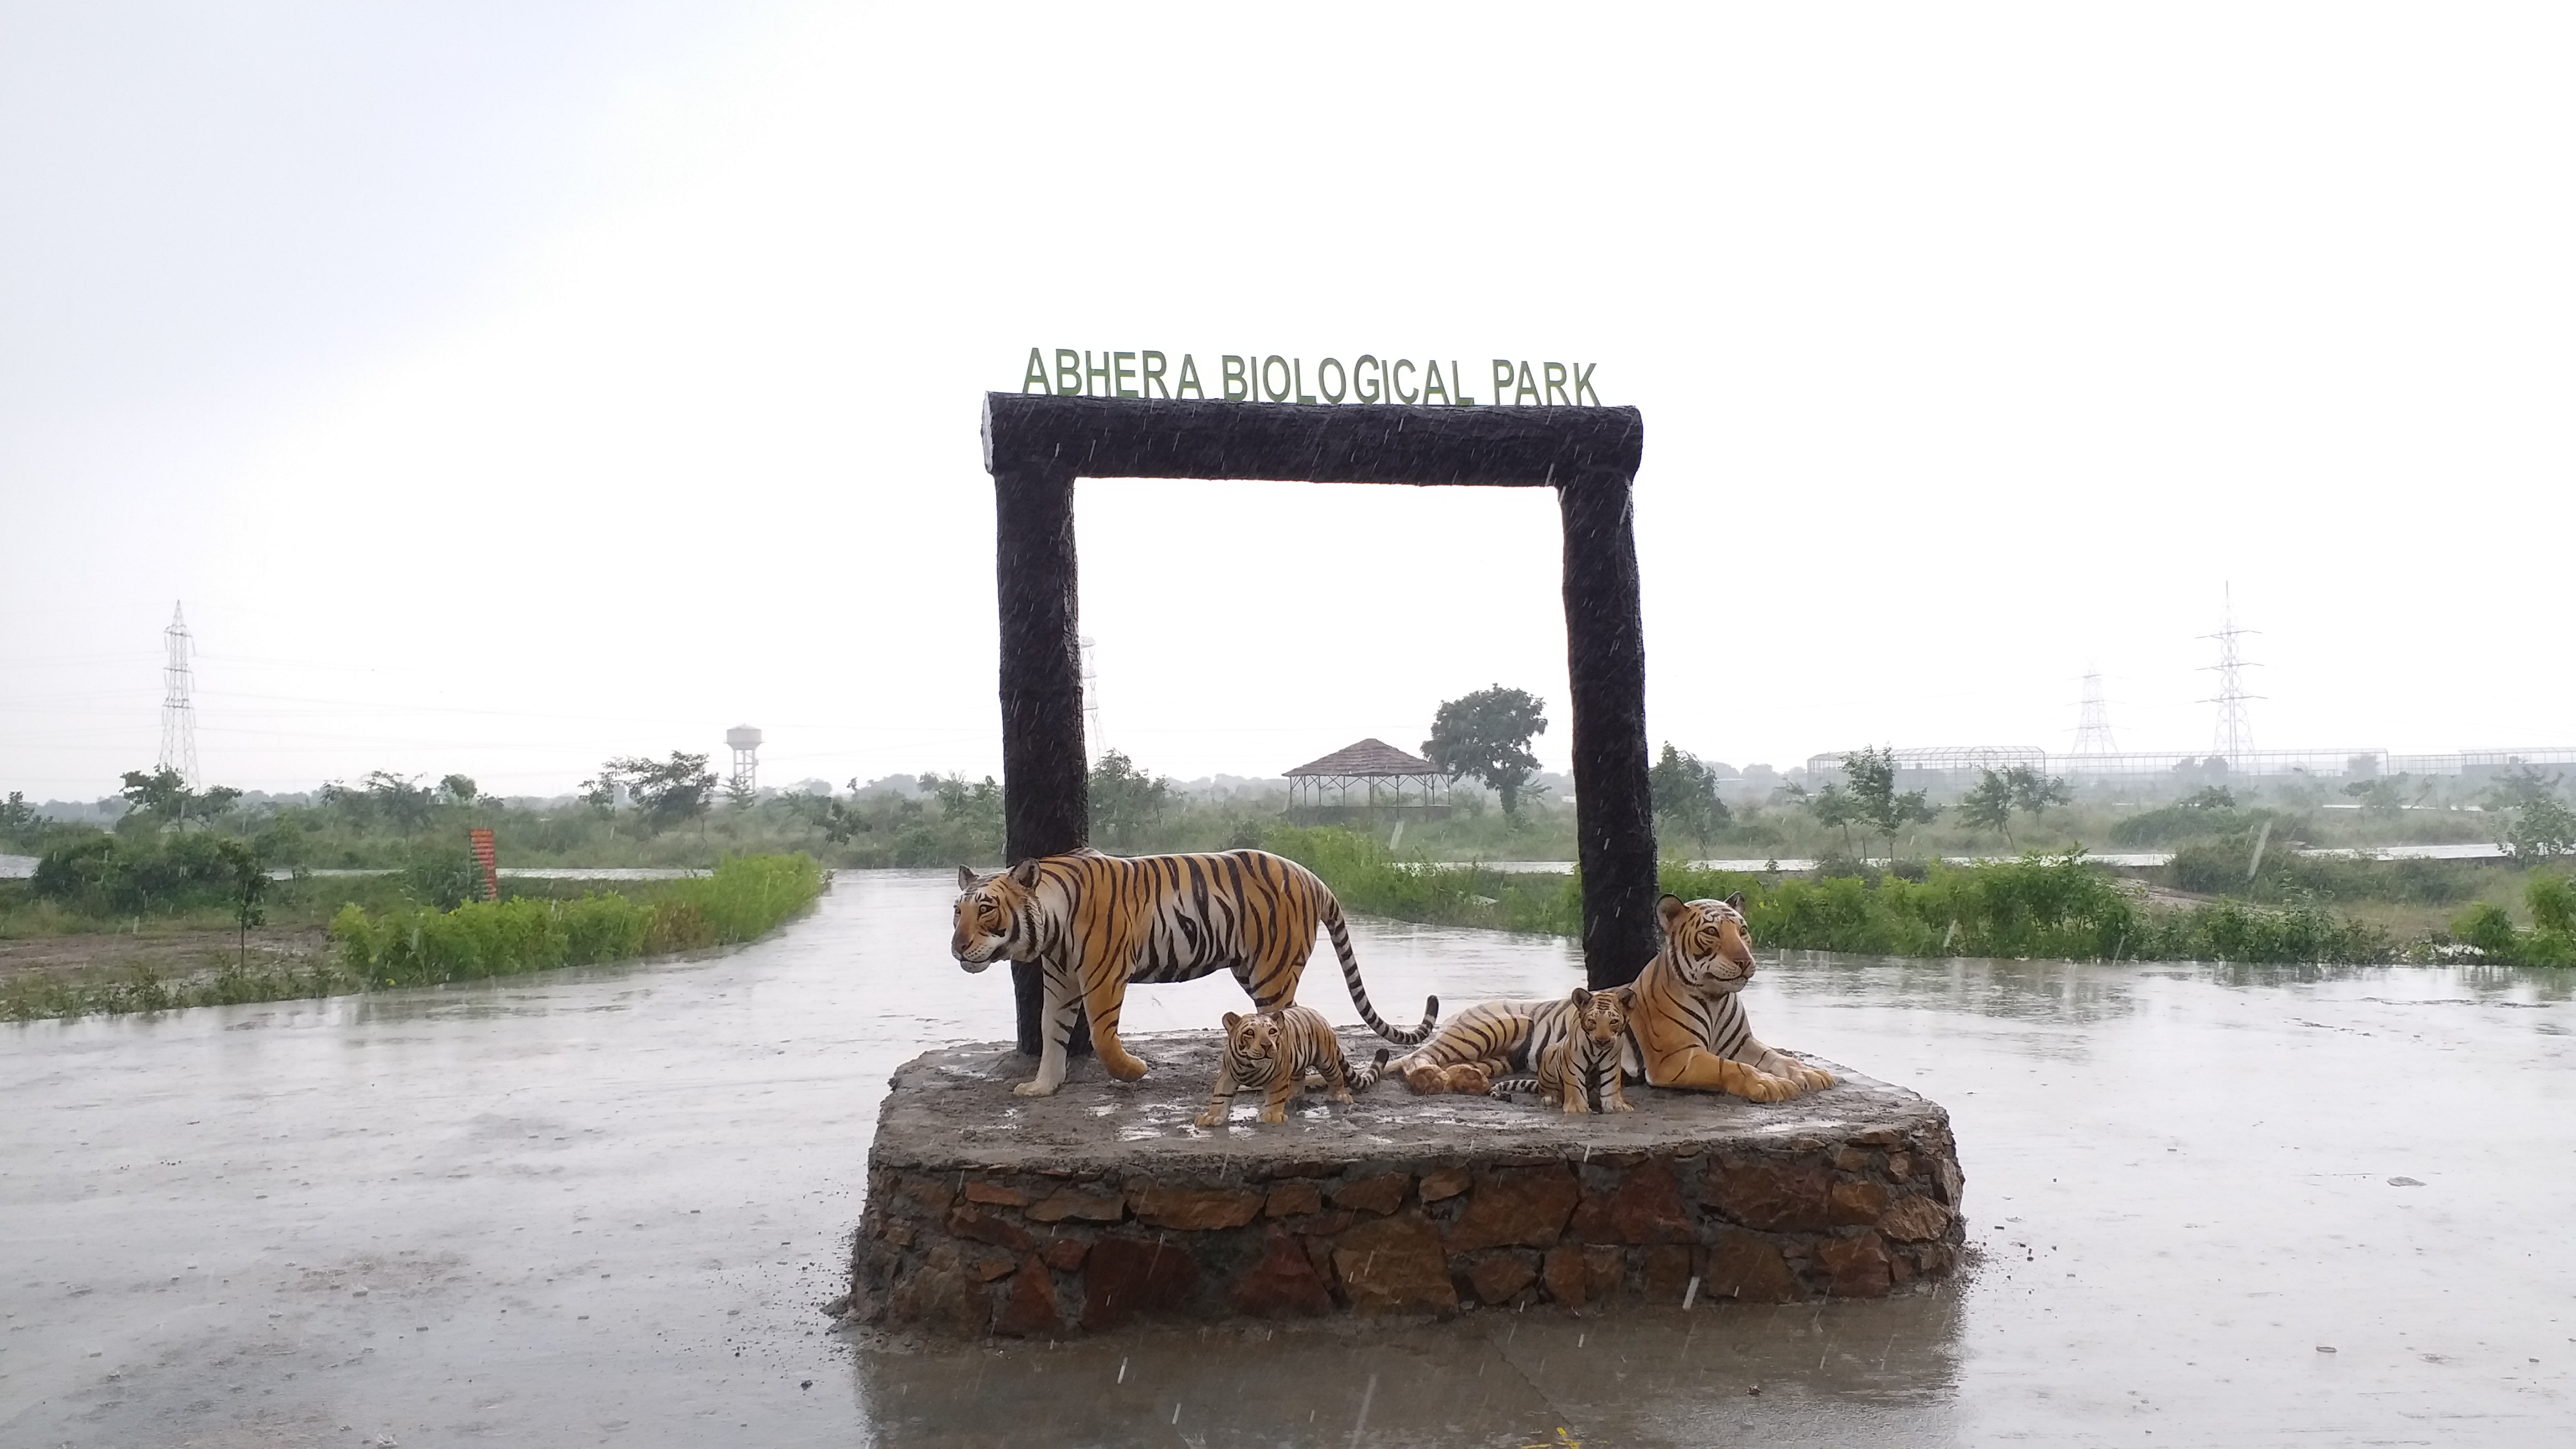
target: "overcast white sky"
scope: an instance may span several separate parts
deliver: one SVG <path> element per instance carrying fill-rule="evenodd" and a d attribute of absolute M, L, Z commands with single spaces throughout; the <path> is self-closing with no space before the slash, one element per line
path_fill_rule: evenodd
<path fill-rule="evenodd" d="M 1863 742 L 2070 744 L 2084 670 L 2102 670 L 2124 747 L 2203 748 L 2222 585 L 2254 628 L 2257 744 L 2435 749 L 2576 741 L 2568 601 L 2576 415 L 2576 10 L 2544 6 L 1531 7 L 1006 8 L 498 3 L 0 6 L 0 792 L 95 798 L 157 749 L 159 631 L 180 598 L 199 639 L 200 755 L 215 781 L 286 790 L 371 769 L 468 772 L 505 793 L 564 791 L 609 754 L 716 748 L 727 724 L 763 725 L 766 781 L 998 767 L 991 506 L 975 433 L 981 391 L 1016 387 L 1030 346 L 1355 356 L 1576 358 L 1648 423 L 1639 501 L 1653 736 L 1741 766 Z M 1518 493 L 1098 481 L 1081 485 L 1084 627 L 1098 642 L 1106 738 L 1166 774 L 1269 774 L 1368 734 L 1416 746 L 1438 700 L 1500 680 L 1551 699 L 1550 765 L 1568 748 L 1553 499 Z"/>

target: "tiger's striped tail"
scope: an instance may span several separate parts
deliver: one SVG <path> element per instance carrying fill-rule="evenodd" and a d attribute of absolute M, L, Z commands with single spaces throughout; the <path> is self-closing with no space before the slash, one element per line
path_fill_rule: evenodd
<path fill-rule="evenodd" d="M 1367 995 L 1338 901 L 1327 895 L 1324 905 L 1323 923 L 1338 957 L 1350 998 L 1366 1024 L 1381 1038 L 1398 1046 L 1415 1046 L 1428 1039 L 1437 1027 L 1439 1003 L 1436 995 L 1426 997 L 1424 1018 L 1420 1025 L 1408 1031 L 1392 1027 L 1380 1017 Z"/>
<path fill-rule="evenodd" d="M 1517 1076 L 1496 1079 L 1489 1088 L 1488 1095 L 1496 1099 L 1507 1100 L 1515 1094 L 1534 1094 L 1540 1089 L 1536 1076 Z"/>
<path fill-rule="evenodd" d="M 1388 1050 L 1382 1048 L 1377 1051 L 1373 1062 L 1369 1065 L 1349 1069 L 1346 1078 L 1349 1089 L 1354 1093 L 1365 1091 L 1378 1082 L 1383 1076 L 1391 1055 Z"/>

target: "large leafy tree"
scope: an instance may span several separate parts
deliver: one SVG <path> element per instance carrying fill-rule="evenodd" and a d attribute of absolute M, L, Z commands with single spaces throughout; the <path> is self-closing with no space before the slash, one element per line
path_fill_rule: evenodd
<path fill-rule="evenodd" d="M 706 753 L 693 754 L 674 750 L 666 762 L 644 757 L 623 757 L 605 762 L 599 782 L 584 782 L 595 793 L 613 793 L 614 784 L 625 783 L 639 813 L 649 830 L 660 830 L 704 815 L 710 806 L 717 783 Z"/>
<path fill-rule="evenodd" d="M 386 770 L 369 771 L 355 787 L 332 781 L 321 787 L 321 803 L 362 826 L 381 820 L 407 836 L 431 820 L 440 799 L 439 791 L 418 784 L 418 776 L 402 776 Z"/>
<path fill-rule="evenodd" d="M 240 790 L 218 786 L 201 791 L 192 789 L 179 771 L 163 765 L 151 772 L 131 771 L 123 773 L 121 794 L 133 810 L 162 825 L 175 825 L 191 818 L 202 820 L 224 813 L 240 798 Z"/>
<path fill-rule="evenodd" d="M 1656 763 L 1649 770 L 1650 793 L 1656 815 L 1705 845 L 1711 835 L 1731 819 L 1728 808 L 1719 796 L 1717 772 L 1697 756 L 1666 742 Z"/>
<path fill-rule="evenodd" d="M 1966 793 L 1957 806 L 1959 820 L 1972 829 L 1995 832 L 2002 835 L 2007 845 L 2011 845 L 2010 819 L 2015 807 L 2009 784 L 1999 772 L 1989 769 L 1983 771 L 1978 784 Z"/>
<path fill-rule="evenodd" d="M 1517 821 L 1521 795 L 1539 763 L 1528 745 L 1548 727 L 1542 700 L 1527 691 L 1497 685 L 1439 705 L 1429 739 L 1421 746 L 1424 757 L 1451 780 L 1473 777 L 1497 793 L 1506 816 Z"/>
<path fill-rule="evenodd" d="M 1105 841 L 1123 848 L 1131 845 L 1138 831 L 1160 819 L 1170 804 L 1174 782 L 1137 767 L 1127 755 L 1114 749 L 1105 751 L 1089 775 L 1089 806 L 1094 833 Z M 998 796 L 994 808 L 998 813 Z"/>

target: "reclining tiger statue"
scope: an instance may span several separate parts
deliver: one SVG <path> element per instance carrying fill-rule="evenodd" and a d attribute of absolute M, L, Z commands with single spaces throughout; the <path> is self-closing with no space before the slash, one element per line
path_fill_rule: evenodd
<path fill-rule="evenodd" d="M 1232 1098 L 1239 1089 L 1258 1089 L 1264 1096 L 1258 1120 L 1264 1123 L 1284 1122 L 1287 1102 L 1316 1076 L 1336 1103 L 1349 1103 L 1378 1080 L 1390 1055 L 1382 1048 L 1369 1066 L 1351 1068 L 1332 1025 L 1319 1012 L 1294 1004 L 1278 1011 L 1251 1014 L 1225 1013 L 1226 1047 L 1208 1105 L 1194 1121 L 1200 1127 L 1219 1127 L 1229 1120 Z"/>
<path fill-rule="evenodd" d="M 1427 997 L 1423 1023 L 1407 1031 L 1381 1020 L 1367 996 L 1339 903 L 1319 878 L 1294 861 L 1256 850 L 1119 858 L 1087 850 L 1026 860 L 987 877 L 960 865 L 952 951 L 965 971 L 981 972 L 997 960 L 1034 962 L 1043 970 L 1044 1039 L 1038 1075 L 1013 1089 L 1020 1096 L 1051 1096 L 1063 1082 L 1073 1024 L 1079 1011 L 1089 1012 L 1091 1042 L 1105 1069 L 1118 1080 L 1139 1080 L 1149 1068 L 1120 1044 L 1118 1029 L 1127 982 L 1165 983 L 1192 980 L 1224 968 L 1232 973 L 1261 1012 L 1291 1005 L 1321 925 L 1333 944 L 1352 1003 L 1375 1034 L 1401 1047 L 1428 1039 L 1437 1024 L 1438 998 Z"/>
<path fill-rule="evenodd" d="M 1665 944 L 1631 985 L 1632 1003 L 1622 1065 L 1625 1079 L 1662 1087 L 1723 1091 L 1757 1102 L 1778 1102 L 1833 1085 L 1832 1075 L 1769 1047 L 1752 1035 L 1738 995 L 1755 966 L 1739 893 L 1724 900 L 1684 901 L 1666 894 L 1657 903 Z M 1499 1075 L 1528 1072 L 1570 1032 L 1575 1012 L 1569 999 L 1547 1001 L 1498 1001 L 1479 1004 L 1439 1030 L 1428 1043 L 1389 1064 L 1417 1092 L 1488 1092 Z"/>

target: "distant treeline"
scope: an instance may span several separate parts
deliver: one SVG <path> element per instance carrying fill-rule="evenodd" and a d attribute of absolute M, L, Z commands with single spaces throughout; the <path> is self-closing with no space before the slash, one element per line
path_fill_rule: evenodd
<path fill-rule="evenodd" d="M 2534 926 L 2521 930 L 2499 906 L 2482 905 L 2460 917 L 2449 933 L 2401 943 L 2383 929 L 2306 897 L 2270 904 L 2238 899 L 2191 905 L 2154 905 L 2136 885 L 2075 855 L 2032 855 L 2018 859 L 1956 866 L 1934 863 L 1887 871 L 1854 865 L 1816 876 L 1702 870 L 1668 862 L 1659 873 L 1662 890 L 1688 898 L 1721 898 L 1741 890 L 1754 937 L 1761 946 L 1889 956 L 1973 956 L 2119 960 L 2366 963 L 2474 958 L 2514 964 L 2576 965 L 2576 888 L 2564 875 L 2534 872 L 2525 891 Z M 1576 936 L 1582 924 L 1579 879 L 1403 859 L 1370 837 L 1332 828 L 1277 830 L 1269 845 L 1314 869 L 1351 910 L 1410 920 Z M 2330 864 L 2350 876 L 2388 865 L 2411 877 L 2442 863 L 2338 861 Z"/>

